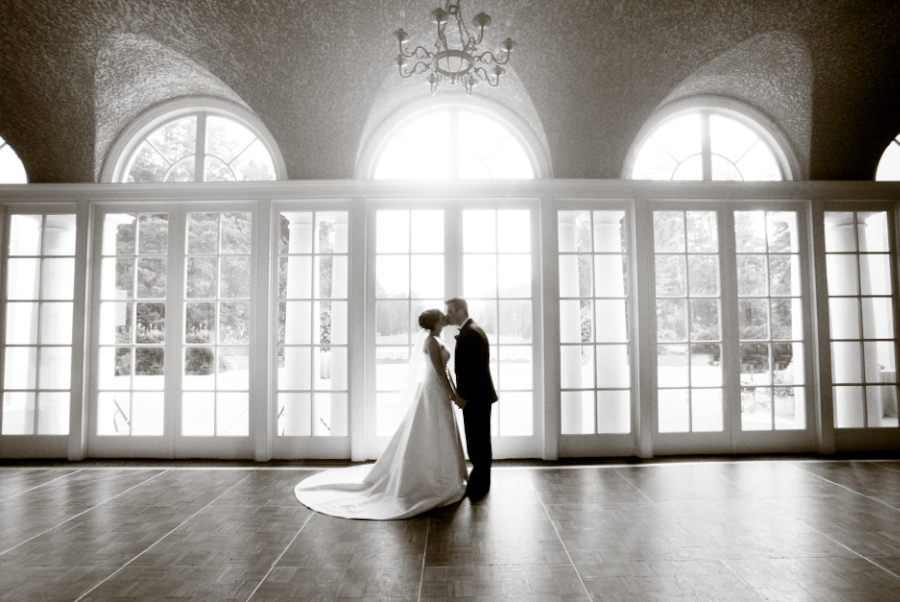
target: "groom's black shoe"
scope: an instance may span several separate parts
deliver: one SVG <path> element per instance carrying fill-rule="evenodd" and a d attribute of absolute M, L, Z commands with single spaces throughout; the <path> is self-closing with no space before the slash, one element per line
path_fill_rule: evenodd
<path fill-rule="evenodd" d="M 474 486 L 470 483 L 466 490 L 465 495 L 466 496 L 473 500 L 476 500 L 484 497 L 489 491 L 489 487 L 479 486 L 478 484 L 474 485 Z"/>

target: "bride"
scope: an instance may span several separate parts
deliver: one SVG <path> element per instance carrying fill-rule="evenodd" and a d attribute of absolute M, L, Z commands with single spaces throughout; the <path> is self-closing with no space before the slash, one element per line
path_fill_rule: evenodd
<path fill-rule="evenodd" d="M 296 485 L 295 494 L 299 501 L 313 510 L 333 516 L 348 518 L 382 520 L 409 518 L 434 508 L 454 503 L 462 499 L 466 489 L 467 471 L 455 415 L 450 400 L 464 406 L 465 401 L 458 397 L 447 375 L 446 366 L 450 354 L 440 338 L 441 331 L 447 324 L 446 317 L 439 309 L 428 309 L 419 316 L 420 332 L 412 351 L 407 380 L 400 402 L 409 405 L 404 418 L 384 452 L 375 464 L 329 470 L 313 475 Z"/>

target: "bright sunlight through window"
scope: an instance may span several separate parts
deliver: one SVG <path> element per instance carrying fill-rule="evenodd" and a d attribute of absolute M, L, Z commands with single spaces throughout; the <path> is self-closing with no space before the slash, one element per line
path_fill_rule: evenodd
<path fill-rule="evenodd" d="M 900 181 L 900 135 L 887 146 L 881 158 L 876 172 L 875 181 Z"/>
<path fill-rule="evenodd" d="M 0 183 L 5 184 L 27 183 L 27 176 L 23 164 L 13 149 L 0 137 Z"/>
<path fill-rule="evenodd" d="M 414 117 L 402 124 L 390 135 L 377 160 L 373 175 L 374 179 L 531 179 L 535 177 L 535 171 L 521 140 L 506 126 L 484 114 L 469 110 L 451 107 L 433 111 Z"/>

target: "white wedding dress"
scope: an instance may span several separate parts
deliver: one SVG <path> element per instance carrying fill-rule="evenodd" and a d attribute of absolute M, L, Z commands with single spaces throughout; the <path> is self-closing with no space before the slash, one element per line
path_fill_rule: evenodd
<path fill-rule="evenodd" d="M 295 495 L 299 501 L 313 510 L 336 517 L 377 520 L 403 519 L 417 515 L 434 508 L 454 503 L 462 499 L 466 490 L 467 470 L 455 413 L 423 345 L 430 334 L 424 330 L 417 339 L 410 365 L 406 386 L 401 399 L 410 402 L 405 417 L 376 464 L 329 470 L 310 476 L 295 486 Z M 450 353 L 438 338 L 443 365 L 449 360 Z"/>

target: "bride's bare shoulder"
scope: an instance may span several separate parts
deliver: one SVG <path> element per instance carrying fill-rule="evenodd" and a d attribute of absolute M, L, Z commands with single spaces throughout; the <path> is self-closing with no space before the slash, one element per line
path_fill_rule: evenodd
<path fill-rule="evenodd" d="M 441 343 L 433 336 L 428 336 L 424 343 L 424 349 L 425 353 L 430 353 L 436 351 L 440 349 Z"/>

